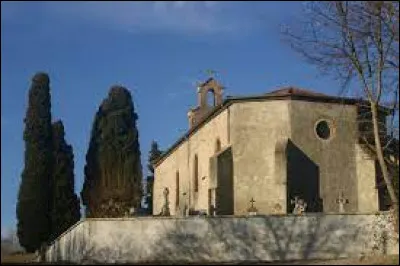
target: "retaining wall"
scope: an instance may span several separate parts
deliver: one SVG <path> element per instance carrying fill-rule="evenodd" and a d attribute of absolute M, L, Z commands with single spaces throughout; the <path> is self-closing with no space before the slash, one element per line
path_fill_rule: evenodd
<path fill-rule="evenodd" d="M 206 217 L 185 217 L 181 218 L 169 217 L 149 217 L 106 219 L 85 219 L 58 238 L 48 249 L 46 253 L 46 260 L 50 262 L 65 261 L 78 263 L 93 262 L 109 263 L 178 262 L 224 262 L 247 261 L 279 261 L 303 259 L 330 259 L 379 254 L 399 254 L 398 235 L 394 230 L 388 212 L 378 214 L 309 214 L 301 216 Z"/>

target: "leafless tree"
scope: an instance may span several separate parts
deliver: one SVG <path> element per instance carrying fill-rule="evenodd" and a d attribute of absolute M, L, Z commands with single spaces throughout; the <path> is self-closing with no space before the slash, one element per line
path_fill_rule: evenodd
<path fill-rule="evenodd" d="M 283 35 L 295 51 L 299 52 L 308 62 L 319 67 L 323 74 L 332 74 L 343 84 L 341 94 L 347 89 L 362 98 L 361 107 L 369 116 L 371 138 L 365 138 L 365 142 L 372 148 L 377 158 L 392 203 L 398 219 L 398 202 L 392 180 L 393 176 L 388 169 L 392 157 L 388 157 L 386 151 L 397 139 L 397 148 L 399 133 L 398 117 L 399 71 L 399 1 L 332 1 L 320 2 L 307 2 L 307 14 L 303 15 L 304 23 L 297 23 L 301 28 L 288 27 L 284 28 Z M 386 122 L 386 115 L 382 115 L 382 110 L 390 111 L 391 117 L 389 123 Z M 349 86 L 351 80 L 358 86 Z M 390 127 L 389 133 L 387 128 L 388 124 Z M 398 165 L 398 156 L 396 160 Z"/>

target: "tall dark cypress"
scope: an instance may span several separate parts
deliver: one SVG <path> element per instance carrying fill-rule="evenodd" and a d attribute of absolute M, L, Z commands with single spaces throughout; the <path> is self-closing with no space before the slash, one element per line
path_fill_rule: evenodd
<path fill-rule="evenodd" d="M 74 160 L 72 146 L 65 141 L 65 133 L 62 121 L 57 121 L 52 124 L 53 144 L 53 154 L 54 162 L 51 186 L 51 235 L 50 239 L 53 240 L 75 223 L 80 220 L 80 204 L 79 199 L 75 193 L 74 188 Z"/>
<path fill-rule="evenodd" d="M 154 175 L 154 170 L 153 163 L 162 155 L 162 151 L 158 149 L 158 144 L 156 141 L 152 141 L 151 146 L 151 148 L 149 152 L 148 163 L 147 168 L 148 166 L 149 175 L 147 176 L 146 183 L 146 192 L 145 202 L 147 206 L 147 213 L 152 215 L 153 211 L 153 195 Z"/>
<path fill-rule="evenodd" d="M 86 217 L 120 217 L 126 215 L 132 207 L 139 208 L 142 196 L 142 168 L 140 160 L 140 150 L 138 138 L 138 131 L 136 127 L 137 114 L 135 112 L 130 92 L 126 88 L 119 86 L 115 86 L 111 88 L 107 98 L 103 101 L 96 115 L 93 125 L 89 147 L 86 158 L 85 173 L 85 179 L 83 189 L 81 193 L 83 202 L 86 208 Z"/>
<path fill-rule="evenodd" d="M 25 143 L 24 168 L 21 177 L 21 181 L 18 195 L 16 215 L 17 213 L 17 234 L 21 245 L 27 252 L 32 252 L 38 249 L 42 243 L 47 242 L 50 234 L 49 205 L 49 183 L 52 170 L 52 137 L 51 114 L 50 89 L 49 85 L 50 81 L 48 75 L 44 73 L 37 73 L 32 79 L 32 83 L 29 92 L 29 101 L 25 119 L 24 139 Z"/>
<path fill-rule="evenodd" d="M 95 192 L 96 184 L 99 179 L 100 174 L 99 171 L 99 160 L 98 156 L 99 152 L 99 140 L 101 133 L 99 127 L 99 122 L 102 115 L 101 105 L 95 115 L 95 116 L 91 131 L 91 135 L 88 150 L 86 154 L 86 163 L 84 167 L 84 181 L 81 193 L 82 204 L 85 206 L 85 217 L 93 217 L 93 212 L 90 207 L 94 205 L 91 200 L 91 196 Z"/>

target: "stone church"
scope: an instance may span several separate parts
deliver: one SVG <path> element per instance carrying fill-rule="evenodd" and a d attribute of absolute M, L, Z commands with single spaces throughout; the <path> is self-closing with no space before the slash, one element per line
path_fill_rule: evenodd
<path fill-rule="evenodd" d="M 281 214 L 292 213 L 296 196 L 307 203 L 306 212 L 323 212 L 327 213 L 346 212 L 372 212 L 380 210 L 379 180 L 376 167 L 376 160 L 360 140 L 362 127 L 359 121 L 363 108 L 360 100 L 348 98 L 336 97 L 292 87 L 284 88 L 260 95 L 223 98 L 223 88 L 213 77 L 198 86 L 198 106 L 188 112 L 189 130 L 168 149 L 154 164 L 155 171 L 153 205 L 153 215 L 158 215 L 167 205 L 170 215 L 182 216 L 192 213 L 206 213 L 210 215 L 247 215 L 251 206 L 260 214 Z M 383 122 L 385 117 L 385 109 L 381 110 Z M 210 94 L 213 99 L 209 102 Z"/>

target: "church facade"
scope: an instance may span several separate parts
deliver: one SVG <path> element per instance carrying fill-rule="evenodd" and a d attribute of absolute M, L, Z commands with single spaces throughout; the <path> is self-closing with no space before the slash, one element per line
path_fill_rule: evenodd
<path fill-rule="evenodd" d="M 375 159 L 360 141 L 360 124 L 358 120 L 360 116 L 360 101 L 354 99 L 335 97 L 291 87 L 285 88 L 261 95 L 241 97 L 222 98 L 223 87 L 213 77 L 198 87 L 198 106 L 188 112 L 189 131 L 179 139 L 154 163 L 155 173 L 153 192 L 153 215 L 159 215 L 167 204 L 171 215 L 182 216 L 191 213 L 204 212 L 210 215 L 245 215 L 249 213 L 249 209 L 252 205 L 258 214 L 281 214 L 292 213 L 295 199 L 300 198 L 307 204 L 306 212 L 371 212 L 379 210 L 379 202 Z M 207 104 L 207 96 L 210 92 L 214 98 L 213 104 Z"/>

